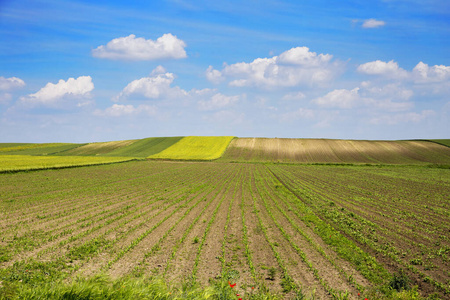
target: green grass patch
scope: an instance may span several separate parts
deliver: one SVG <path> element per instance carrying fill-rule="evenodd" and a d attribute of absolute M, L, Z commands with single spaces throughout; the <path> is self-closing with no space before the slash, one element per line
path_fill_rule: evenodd
<path fill-rule="evenodd" d="M 157 159 L 186 160 L 214 160 L 220 158 L 223 154 L 231 141 L 234 137 L 230 136 L 214 137 L 189 136 L 182 139 L 170 147 L 160 152 L 160 153 L 149 156 L 148 158 Z"/>
<path fill-rule="evenodd" d="M 60 152 L 65 151 L 79 147 L 84 144 L 62 143 L 45 143 L 43 144 L 10 144 L 8 145 L 12 145 L 8 147 L 3 146 L 8 144 L 4 144 L 0 144 L 0 154 L 17 155 L 52 155 Z"/>
<path fill-rule="evenodd" d="M 176 143 L 184 137 L 157 137 L 155 138 L 147 138 L 139 140 L 125 147 L 120 148 L 110 152 L 105 155 L 109 156 L 133 157 L 137 157 L 144 158 L 156 154 L 162 151 Z"/>
<path fill-rule="evenodd" d="M 428 140 L 430 141 L 441 144 L 442 145 L 446 145 L 444 146 L 450 147 L 450 139 L 431 139 L 433 140 Z"/>
<path fill-rule="evenodd" d="M 92 165 L 114 163 L 128 161 L 134 159 L 129 157 L 86 157 L 68 156 L 64 157 L 56 156 L 41 156 L 19 155 L 0 155 L 0 172 L 8 172 L 23 171 L 45 169 L 54 169 L 71 167 Z"/>

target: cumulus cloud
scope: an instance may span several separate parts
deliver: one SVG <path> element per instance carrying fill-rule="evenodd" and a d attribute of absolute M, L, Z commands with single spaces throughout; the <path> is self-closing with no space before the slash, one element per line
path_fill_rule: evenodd
<path fill-rule="evenodd" d="M 149 105 L 140 105 L 136 107 L 132 105 L 113 104 L 112 106 L 107 108 L 104 110 L 98 110 L 94 111 L 94 115 L 99 116 L 117 117 L 126 116 L 130 116 L 142 114 L 148 115 L 152 116 L 155 115 L 157 110 L 156 107 Z"/>
<path fill-rule="evenodd" d="M 138 38 L 133 34 L 126 37 L 117 38 L 112 40 L 105 45 L 102 45 L 92 50 L 92 54 L 94 57 L 117 60 L 147 60 L 170 59 L 177 59 L 186 58 L 187 55 L 184 49 L 186 46 L 185 42 L 179 39 L 175 36 L 169 33 L 160 37 L 155 41 L 150 39 L 146 40 L 145 38 Z"/>
<path fill-rule="evenodd" d="M 388 62 L 386 62 L 379 60 L 369 62 L 358 66 L 357 71 L 364 74 L 373 75 L 380 75 L 391 78 L 398 79 L 402 79 L 408 77 L 408 72 L 398 66 L 398 64 L 392 60 Z"/>
<path fill-rule="evenodd" d="M 61 79 L 58 83 L 54 84 L 50 82 L 36 93 L 20 98 L 20 102 L 31 105 L 41 105 L 53 107 L 58 106 L 60 102 L 73 100 L 79 107 L 90 102 L 85 100 L 90 97 L 90 92 L 94 89 L 94 85 L 90 76 L 81 76 L 76 79 L 70 78 L 66 81 Z"/>
<path fill-rule="evenodd" d="M 409 99 L 414 95 L 413 91 L 399 84 L 375 85 L 370 82 L 362 82 L 359 87 L 357 87 L 351 90 L 345 89 L 340 89 L 334 90 L 326 94 L 325 96 L 314 99 L 312 103 L 325 108 L 334 108 L 349 109 L 359 106 L 377 110 L 378 111 L 387 111 L 391 112 L 406 111 L 414 107 L 414 103 Z"/>
<path fill-rule="evenodd" d="M 343 108 L 348 109 L 354 107 L 359 101 L 360 103 L 361 98 L 358 92 L 360 88 L 355 88 L 351 90 L 344 89 L 340 89 L 334 90 L 322 97 L 317 98 L 312 102 L 322 107 L 333 108 L 331 107 Z"/>
<path fill-rule="evenodd" d="M 420 83 L 437 82 L 450 81 L 450 66 L 437 65 L 430 67 L 429 65 L 422 62 L 420 62 L 413 68 L 412 74 L 414 81 Z"/>
<path fill-rule="evenodd" d="M 25 86 L 25 82 L 22 79 L 15 77 L 6 78 L 2 76 L 0 76 L 0 105 L 4 105 L 8 104 L 11 100 L 12 98 L 12 94 L 8 92 L 10 91 L 21 88 Z"/>
<path fill-rule="evenodd" d="M 229 79 L 229 85 L 238 87 L 253 86 L 266 88 L 283 87 L 289 87 L 301 85 L 321 85 L 326 84 L 337 76 L 342 70 L 342 63 L 336 61 L 332 63 L 332 55 L 326 54 L 319 54 L 312 52 L 306 47 L 296 47 L 284 52 L 278 56 L 274 56 L 270 58 L 258 58 L 249 63 L 243 62 L 227 65 L 226 63 L 221 71 L 215 70 L 210 66 L 206 71 L 207 77 L 211 82 L 216 83 L 223 78 Z"/>
<path fill-rule="evenodd" d="M 363 22 L 362 27 L 365 28 L 375 28 L 380 27 L 385 25 L 385 22 L 380 20 L 378 20 L 371 18 L 373 19 L 368 19 Z"/>
<path fill-rule="evenodd" d="M 220 71 L 216 70 L 215 71 L 211 65 L 210 65 L 206 71 L 205 74 L 207 79 L 211 82 L 215 84 L 219 83 L 224 80 L 224 79 Z"/>
<path fill-rule="evenodd" d="M 160 66 L 153 70 L 150 76 L 138 79 L 131 82 L 124 88 L 121 93 L 112 100 L 116 101 L 133 96 L 142 96 L 146 98 L 154 99 L 165 98 L 170 98 L 186 96 L 187 92 L 183 90 L 178 87 L 171 87 L 172 81 L 173 83 L 175 77 L 173 73 L 161 73 L 166 71 Z"/>
<path fill-rule="evenodd" d="M 15 77 L 6 78 L 2 76 L 0 76 L 0 91 L 7 91 L 23 87 L 25 86 L 25 82 L 22 79 Z"/>
<path fill-rule="evenodd" d="M 218 93 L 214 95 L 208 100 L 202 100 L 198 101 L 198 106 L 199 110 L 203 110 L 205 111 L 221 109 L 229 106 L 239 101 L 240 96 L 227 96 L 220 93 Z"/>
<path fill-rule="evenodd" d="M 440 65 L 429 66 L 427 63 L 420 62 L 414 67 L 412 71 L 407 71 L 399 67 L 397 63 L 392 60 L 388 62 L 384 62 L 379 60 L 374 61 L 363 64 L 357 67 L 358 72 L 365 74 L 377 76 L 381 79 L 390 80 L 394 79 L 398 82 L 410 84 L 412 88 L 417 91 L 421 91 L 422 94 L 448 94 L 450 91 L 450 66 Z"/>

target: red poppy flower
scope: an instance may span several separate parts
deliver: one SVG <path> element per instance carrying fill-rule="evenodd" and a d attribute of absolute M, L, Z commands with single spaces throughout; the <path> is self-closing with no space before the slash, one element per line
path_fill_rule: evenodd
<path fill-rule="evenodd" d="M 230 287 L 232 288 L 236 286 L 236 283 L 233 284 L 229 283 Z"/>

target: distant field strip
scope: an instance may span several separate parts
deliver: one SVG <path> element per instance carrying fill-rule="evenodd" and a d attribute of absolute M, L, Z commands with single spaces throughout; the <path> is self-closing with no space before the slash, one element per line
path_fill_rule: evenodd
<path fill-rule="evenodd" d="M 157 137 L 153 138 L 147 138 L 136 141 L 126 146 L 112 151 L 104 155 L 107 156 L 133 157 L 137 157 L 144 158 L 156 154 L 162 151 L 176 143 L 183 138 L 181 137 Z"/>
<path fill-rule="evenodd" d="M 49 169 L 79 166 L 90 165 L 103 164 L 133 160 L 132 158 L 124 157 L 87 157 L 69 156 L 65 157 L 53 156 L 41 156 L 19 155 L 0 155 L 0 172 L 22 171 L 27 170 Z"/>
<path fill-rule="evenodd" d="M 91 156 L 104 155 L 132 144 L 138 140 L 124 140 L 122 141 L 102 142 L 86 144 L 76 148 L 67 150 L 68 151 L 61 152 L 57 155 L 72 156 Z"/>
<path fill-rule="evenodd" d="M 234 137 L 229 136 L 215 137 L 188 136 L 183 138 L 178 142 L 157 154 L 149 156 L 148 158 L 159 159 L 186 160 L 214 160 L 220 158 Z"/>
<path fill-rule="evenodd" d="M 448 147 L 450 147 L 450 139 L 432 139 L 434 140 L 430 140 L 430 141 L 444 145 Z"/>
<path fill-rule="evenodd" d="M 223 161 L 278 162 L 307 163 L 358 163 L 381 164 L 422 164 L 427 163 L 446 164 L 450 164 L 450 148 L 432 142 L 422 141 L 374 141 L 352 140 L 306 139 L 255 138 L 237 138 L 232 141 L 221 159 Z"/>
<path fill-rule="evenodd" d="M 83 145 L 84 144 L 62 143 L 45 143 L 43 144 L 0 144 L 0 154 L 17 155 L 15 154 L 22 155 L 50 155 L 75 148 Z"/>

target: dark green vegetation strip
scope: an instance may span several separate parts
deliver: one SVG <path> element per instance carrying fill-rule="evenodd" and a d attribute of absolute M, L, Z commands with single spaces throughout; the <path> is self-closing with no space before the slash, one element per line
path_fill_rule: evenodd
<path fill-rule="evenodd" d="M 144 158 L 151 155 L 156 154 L 162 151 L 176 143 L 184 137 L 158 137 L 156 138 L 148 138 L 139 140 L 130 145 L 113 151 L 108 153 L 107 156 L 117 156 L 140 157 Z"/>
<path fill-rule="evenodd" d="M 444 145 L 448 147 L 450 147 L 450 139 L 432 139 L 434 140 L 430 140 L 430 141 Z"/>
<path fill-rule="evenodd" d="M 53 155 L 73 149 L 85 145 L 83 144 L 61 143 L 56 143 L 58 144 L 19 144 L 15 147 L 19 148 L 22 145 L 24 146 L 29 145 L 31 148 L 20 149 L 14 151 L 10 151 L 6 152 L 0 154 L 15 155 L 33 155 L 37 156 L 46 155 Z M 31 145 L 36 146 L 32 148 Z"/>

